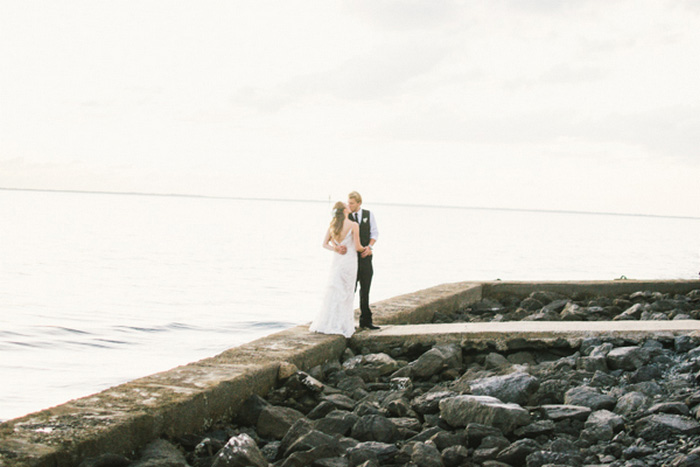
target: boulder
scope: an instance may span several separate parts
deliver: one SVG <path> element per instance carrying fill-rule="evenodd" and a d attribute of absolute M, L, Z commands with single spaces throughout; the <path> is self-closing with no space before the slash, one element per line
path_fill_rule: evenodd
<path fill-rule="evenodd" d="M 635 430 L 639 436 L 647 440 L 658 441 L 664 440 L 674 435 L 678 435 L 691 436 L 700 433 L 700 423 L 693 419 L 679 415 L 667 414 L 654 414 L 638 420 L 635 424 Z"/>
<path fill-rule="evenodd" d="M 441 400 L 439 404 L 441 418 L 454 427 L 464 427 L 473 422 L 493 426 L 501 430 L 504 434 L 508 434 L 518 427 L 530 423 L 530 413 L 519 405 L 511 403 L 504 403 L 496 398 L 488 396 L 462 395 Z"/>
<path fill-rule="evenodd" d="M 411 400 L 411 406 L 418 414 L 431 414 L 439 412 L 439 402 L 443 399 L 456 396 L 458 394 L 452 391 L 440 390 L 436 391 L 431 391 Z"/>
<path fill-rule="evenodd" d="M 359 441 L 375 441 L 387 443 L 392 443 L 397 441 L 399 437 L 399 431 L 397 427 L 386 418 L 380 415 L 366 415 L 361 417 L 353 426 L 351 432 L 351 437 Z"/>
<path fill-rule="evenodd" d="M 353 466 L 359 460 L 363 460 L 376 459 L 378 463 L 382 464 L 391 462 L 398 452 L 398 448 L 394 444 L 371 441 L 367 441 L 358 444 L 354 447 L 347 451 L 347 455 L 350 459 Z"/>
<path fill-rule="evenodd" d="M 511 465 L 525 465 L 527 456 L 532 453 L 541 449 L 540 444 L 531 439 L 526 438 L 524 439 L 519 439 L 498 453 L 496 460 Z"/>
<path fill-rule="evenodd" d="M 158 439 L 148 444 L 142 451 L 140 459 L 131 465 L 135 467 L 188 467 L 187 461 L 182 453 L 176 446 L 165 440 Z"/>
<path fill-rule="evenodd" d="M 336 410 L 329 413 L 324 417 L 315 421 L 313 424 L 314 429 L 330 435 L 336 435 L 345 436 L 349 435 L 354 424 L 359 420 L 359 416 L 353 413 L 345 411 L 340 411 Z"/>
<path fill-rule="evenodd" d="M 526 404 L 531 396 L 536 392 L 539 387 L 539 383 L 538 379 L 526 373 L 519 372 L 501 376 L 497 376 L 475 380 L 470 383 L 471 393 L 477 395 L 484 395 L 494 397 L 506 403 L 514 403 L 522 405 Z"/>
<path fill-rule="evenodd" d="M 466 465 L 467 461 L 469 457 L 469 452 L 467 448 L 458 444 L 457 446 L 452 446 L 444 449 L 441 454 L 443 463 L 445 467 L 458 467 Z"/>
<path fill-rule="evenodd" d="M 429 378 L 433 375 L 437 374 L 448 368 L 460 368 L 462 361 L 462 351 L 460 346 L 456 344 L 449 344 L 451 345 L 436 346 L 424 353 L 417 359 L 409 364 L 415 377 L 424 379 Z"/>
<path fill-rule="evenodd" d="M 580 386 L 571 389 L 565 393 L 564 402 L 567 405 L 584 406 L 593 410 L 608 409 L 613 409 L 617 402 L 615 398 L 609 395 L 604 394 L 603 395 L 599 389 L 586 386 Z"/>
<path fill-rule="evenodd" d="M 339 453 L 340 451 L 339 444 L 335 437 L 334 437 L 313 429 L 298 437 L 284 452 L 282 457 L 287 458 L 296 452 L 307 451 L 323 446 L 330 447 Z"/>
<path fill-rule="evenodd" d="M 411 461 L 418 466 L 425 467 L 443 467 L 442 456 L 435 446 L 430 443 L 416 443 L 413 447 L 411 458 Z"/>
<path fill-rule="evenodd" d="M 267 467 L 269 464 L 262 454 L 254 440 L 246 434 L 241 434 L 230 439 L 222 450 L 217 454 L 211 467 Z"/>
<path fill-rule="evenodd" d="M 567 419 L 582 420 L 586 420 L 593 411 L 588 407 L 569 405 L 560 405 L 544 405 L 540 407 L 543 414 L 547 419 L 558 421 Z"/>
<path fill-rule="evenodd" d="M 649 352 L 637 346 L 628 346 L 626 347 L 618 347 L 609 352 L 607 356 L 607 362 L 609 367 L 614 370 L 620 369 L 622 370 L 633 371 L 640 368 L 649 361 Z"/>
<path fill-rule="evenodd" d="M 264 438 L 271 438 L 281 440 L 292 425 L 298 420 L 304 417 L 302 413 L 292 408 L 269 405 L 263 408 L 258 418 L 257 425 L 257 433 Z"/>
<path fill-rule="evenodd" d="M 648 397 L 642 393 L 637 391 L 633 391 L 623 395 L 619 398 L 615 407 L 614 412 L 623 416 L 629 416 L 640 410 L 642 410 L 648 405 Z"/>

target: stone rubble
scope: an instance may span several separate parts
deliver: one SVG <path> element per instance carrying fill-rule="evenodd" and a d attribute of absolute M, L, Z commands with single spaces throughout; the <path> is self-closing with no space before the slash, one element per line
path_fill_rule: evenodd
<path fill-rule="evenodd" d="M 218 424 L 204 433 L 153 442 L 135 461 L 108 454 L 83 462 L 83 467 L 227 467 L 264 466 L 363 467 L 386 466 L 437 467 L 481 466 L 486 467 L 602 466 L 617 467 L 655 466 L 700 467 L 700 338 L 689 336 L 664 336 L 633 343 L 620 338 L 588 338 L 572 347 L 526 348 L 501 353 L 495 349 L 477 350 L 468 345 L 403 346 L 376 353 L 350 347 L 339 361 L 330 362 L 305 373 L 285 364 L 278 387 L 265 397 L 253 396 L 237 416 L 227 424 Z M 669 296 L 652 292 L 639 292 L 615 298 L 597 297 L 565 297 L 547 292 L 535 292 L 522 301 L 514 297 L 482 301 L 450 317 L 438 316 L 437 321 L 498 321 L 518 319 L 697 319 L 700 315 L 700 289 L 683 296 Z"/>

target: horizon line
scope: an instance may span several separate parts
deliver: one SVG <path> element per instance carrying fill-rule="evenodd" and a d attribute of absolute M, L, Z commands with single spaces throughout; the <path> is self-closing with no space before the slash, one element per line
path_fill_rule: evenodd
<path fill-rule="evenodd" d="M 495 207 L 423 204 L 384 202 L 374 202 L 371 204 L 387 206 L 431 208 L 495 211 L 545 213 L 572 214 L 641 217 L 700 220 L 699 216 L 691 216 L 633 213 L 584 211 L 557 209 L 517 208 Z M 17 191 L 63 193 L 138 196 L 171 197 L 231 200 L 261 201 L 290 202 L 306 202 L 321 203 L 330 202 L 330 200 L 306 199 L 293 199 L 213 195 L 206 195 L 179 193 L 162 193 L 128 192 L 92 190 L 57 189 L 22 188 L 0 187 L 1 191 Z"/>

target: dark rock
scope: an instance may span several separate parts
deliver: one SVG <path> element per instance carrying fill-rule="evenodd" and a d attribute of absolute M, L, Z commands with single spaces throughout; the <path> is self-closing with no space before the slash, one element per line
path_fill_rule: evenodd
<path fill-rule="evenodd" d="M 186 467 L 188 464 L 183 454 L 178 448 L 168 441 L 161 439 L 157 439 L 149 444 L 142 450 L 140 459 L 132 464 L 135 467 Z"/>
<path fill-rule="evenodd" d="M 466 436 L 462 433 L 456 433 L 448 431 L 440 431 L 431 437 L 429 441 L 433 443 L 437 448 L 441 452 L 448 447 L 453 446 L 460 445 L 464 445 L 466 442 Z"/>
<path fill-rule="evenodd" d="M 619 347 L 614 349 L 608 353 L 607 358 L 608 366 L 612 369 L 620 369 L 629 371 L 633 371 L 640 368 L 649 361 L 649 353 L 641 348 L 636 346 L 629 346 L 627 347 Z"/>
<path fill-rule="evenodd" d="M 294 443 L 303 436 L 314 430 L 312 423 L 303 417 L 293 424 L 282 439 L 279 448 L 279 453 L 281 457 L 290 447 Z"/>
<path fill-rule="evenodd" d="M 333 395 L 322 396 L 322 400 L 327 401 L 333 404 L 337 409 L 344 410 L 352 411 L 357 403 L 351 398 L 341 394 L 331 394 Z"/>
<path fill-rule="evenodd" d="M 298 420 L 304 417 L 302 413 L 294 409 L 287 407 L 283 407 L 268 405 L 262 409 L 258 418 L 257 427 L 257 433 L 264 438 L 271 438 L 281 440 L 292 425 Z"/>
<path fill-rule="evenodd" d="M 399 438 L 404 439 L 410 438 L 417 435 L 421 431 L 422 427 L 420 421 L 414 418 L 406 417 L 398 417 L 396 418 L 389 418 L 388 420 L 395 425 L 399 432 Z"/>
<path fill-rule="evenodd" d="M 371 441 L 358 443 L 354 448 L 348 450 L 348 455 L 350 458 L 353 465 L 360 459 L 369 460 L 373 459 L 382 464 L 391 462 L 398 452 L 398 448 L 393 444 Z"/>
<path fill-rule="evenodd" d="M 526 373 L 522 373 L 518 372 L 502 376 L 497 376 L 475 380 L 470 383 L 471 392 L 476 395 L 492 396 L 506 403 L 514 403 L 522 405 L 526 404 L 531 396 L 539 389 L 539 383 L 538 379 Z"/>
<path fill-rule="evenodd" d="M 391 443 L 397 441 L 399 437 L 399 433 L 397 427 L 386 418 L 379 415 L 366 415 L 361 417 L 352 428 L 351 434 L 352 438 L 362 441 L 375 441 L 387 443 Z"/>
<path fill-rule="evenodd" d="M 520 307 L 528 311 L 535 311 L 540 309 L 544 307 L 544 304 L 540 301 L 536 299 L 532 298 L 527 298 L 520 303 Z"/>
<path fill-rule="evenodd" d="M 488 460 L 496 460 L 498 453 L 510 446 L 510 442 L 504 436 L 488 436 L 483 439 L 481 443 L 474 451 L 472 455 L 475 462 L 482 463 Z"/>
<path fill-rule="evenodd" d="M 674 342 L 674 350 L 678 353 L 683 353 L 688 352 L 692 350 L 698 346 L 697 340 L 692 337 L 685 335 L 675 337 Z"/>
<path fill-rule="evenodd" d="M 266 467 L 269 465 L 254 441 L 251 437 L 245 434 L 242 434 L 230 439 L 222 450 L 217 454 L 212 467 L 246 467 L 250 466 L 257 467 Z"/>
<path fill-rule="evenodd" d="M 79 467 L 125 467 L 133 462 L 124 456 L 112 453 L 106 453 L 98 456 L 86 459 L 80 463 Z"/>
<path fill-rule="evenodd" d="M 690 411 L 687 405 L 681 402 L 666 402 L 662 403 L 659 403 L 649 407 L 648 412 L 652 414 L 655 413 L 663 413 L 681 415 L 689 415 Z"/>
<path fill-rule="evenodd" d="M 357 376 L 349 376 L 339 381 L 336 386 L 337 388 L 348 393 L 351 393 L 357 389 L 366 389 L 366 383 L 361 377 Z"/>
<path fill-rule="evenodd" d="M 429 443 L 416 443 L 413 447 L 411 458 L 411 461 L 418 466 L 425 467 L 443 467 L 442 456 L 435 446 Z"/>
<path fill-rule="evenodd" d="M 556 379 L 551 379 L 540 383 L 540 385 L 538 390 L 532 398 L 536 401 L 536 405 L 555 404 L 561 404 L 564 400 L 564 395 L 570 386 L 568 380 Z"/>
<path fill-rule="evenodd" d="M 263 446 L 260 450 L 263 455 L 268 462 L 274 462 L 279 456 L 279 448 L 282 442 L 278 441 L 272 441 Z"/>
<path fill-rule="evenodd" d="M 601 393 L 599 389 L 586 386 L 578 386 L 580 387 L 573 388 L 566 392 L 564 400 L 565 404 L 579 406 L 587 407 L 593 410 L 608 409 L 613 409 L 617 402 L 615 398 Z"/>
<path fill-rule="evenodd" d="M 459 445 L 457 446 L 452 446 L 444 449 L 441 454 L 442 456 L 442 461 L 445 467 L 459 467 L 465 465 L 469 457 L 469 452 L 467 448 L 463 446 Z"/>
<path fill-rule="evenodd" d="M 417 412 L 421 414 L 431 414 L 439 412 L 439 402 L 443 399 L 456 396 L 458 394 L 452 391 L 439 390 L 428 392 L 416 398 L 411 401 L 411 407 Z"/>
<path fill-rule="evenodd" d="M 633 373 L 630 377 L 630 382 L 635 383 L 651 381 L 662 378 L 663 374 L 662 370 L 656 365 L 644 365 Z"/>
<path fill-rule="evenodd" d="M 311 430 L 299 437 L 284 451 L 283 456 L 286 458 L 295 452 L 304 451 L 308 451 L 323 446 L 330 447 L 335 450 L 339 451 L 338 441 L 333 437 L 317 430 Z"/>
<path fill-rule="evenodd" d="M 509 367 L 511 366 L 511 362 L 504 356 L 498 353 L 492 352 L 485 357 L 484 366 L 488 369 L 496 369 L 496 370 Z"/>
<path fill-rule="evenodd" d="M 660 441 L 668 438 L 673 435 L 679 434 L 684 435 L 694 435 L 700 432 L 700 423 L 693 419 L 679 415 L 665 414 L 654 414 L 638 420 L 635 424 L 635 430 L 639 436 L 647 440 Z"/>
<path fill-rule="evenodd" d="M 266 400 L 256 395 L 251 395 L 242 406 L 237 416 L 237 419 L 241 424 L 253 427 L 257 425 L 258 418 L 263 408 L 270 405 Z"/>
<path fill-rule="evenodd" d="M 359 416 L 349 412 L 336 410 L 328 414 L 323 418 L 317 420 L 313 423 L 313 427 L 317 430 L 330 435 L 336 435 L 347 436 L 350 432 L 355 423 L 359 420 Z"/>
<path fill-rule="evenodd" d="M 530 423 L 530 416 L 527 410 L 516 404 L 506 404 L 495 398 L 488 396 L 463 395 L 441 400 L 439 405 L 441 418 L 454 427 L 463 427 L 470 423 L 480 423 L 497 427 L 506 435 L 518 427 Z"/>
<path fill-rule="evenodd" d="M 540 444 L 533 440 L 525 438 L 516 441 L 504 449 L 498 454 L 497 459 L 498 461 L 517 466 L 525 464 L 527 456 L 532 453 L 541 449 Z"/>
<path fill-rule="evenodd" d="M 488 436 L 503 436 L 503 432 L 499 429 L 495 427 L 478 423 L 469 423 L 466 427 L 464 432 L 469 447 L 476 447 L 482 442 L 482 440 Z"/>
<path fill-rule="evenodd" d="M 581 467 L 583 464 L 583 460 L 579 454 L 564 452 L 540 451 L 535 451 L 527 456 L 526 461 L 527 467 L 542 467 L 548 465 L 574 467 Z"/>
<path fill-rule="evenodd" d="M 410 364 L 413 374 L 418 378 L 428 378 L 448 368 L 460 368 L 462 361 L 462 351 L 460 346 L 455 344 L 436 346 L 423 354 L 416 360 Z"/>
<path fill-rule="evenodd" d="M 607 372 L 608 370 L 606 357 L 602 356 L 590 356 L 588 357 L 581 357 L 577 359 L 576 366 L 577 370 L 589 371 L 587 372 L 595 373 L 596 371 Z"/>
<path fill-rule="evenodd" d="M 641 315 L 645 308 L 645 305 L 641 303 L 636 303 L 618 315 L 613 317 L 613 321 L 628 320 L 640 320 Z"/>
<path fill-rule="evenodd" d="M 311 465 L 317 461 L 323 459 L 334 458 L 340 454 L 340 448 L 336 445 L 331 446 L 327 445 L 321 445 L 308 450 L 297 451 L 286 457 L 279 467 L 303 467 Z"/>
<path fill-rule="evenodd" d="M 523 438 L 537 438 L 538 436 L 551 434 L 555 430 L 555 425 L 554 421 L 550 420 L 540 420 L 519 428 L 514 431 L 515 436 Z"/>
<path fill-rule="evenodd" d="M 328 401 L 321 401 L 318 405 L 307 414 L 307 418 L 311 420 L 315 420 L 320 419 L 324 417 L 329 413 L 336 410 L 336 405 Z"/>

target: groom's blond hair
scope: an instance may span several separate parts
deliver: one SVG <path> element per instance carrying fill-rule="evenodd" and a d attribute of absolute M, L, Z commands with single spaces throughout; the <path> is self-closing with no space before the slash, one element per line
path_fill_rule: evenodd
<path fill-rule="evenodd" d="M 357 192 L 355 191 L 353 191 L 349 193 L 348 198 L 351 199 L 355 200 L 357 203 L 362 204 L 362 199 L 361 195 Z"/>

